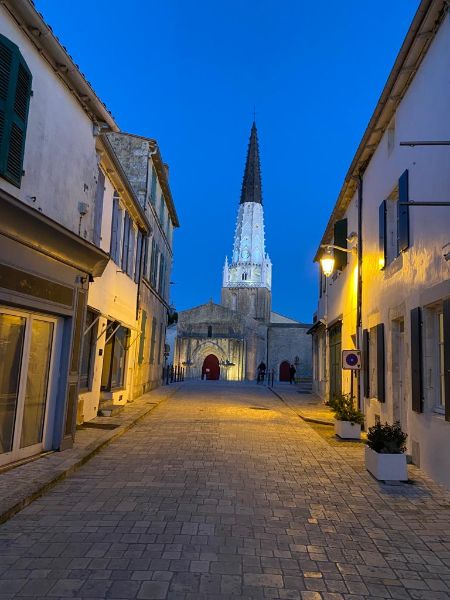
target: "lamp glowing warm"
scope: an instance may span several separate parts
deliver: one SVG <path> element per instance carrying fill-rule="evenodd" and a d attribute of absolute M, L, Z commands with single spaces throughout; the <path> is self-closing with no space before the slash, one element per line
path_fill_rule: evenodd
<path fill-rule="evenodd" d="M 334 256 L 332 250 L 328 247 L 324 252 L 320 260 L 321 265 L 323 273 L 327 278 L 333 273 L 335 262 Z"/>

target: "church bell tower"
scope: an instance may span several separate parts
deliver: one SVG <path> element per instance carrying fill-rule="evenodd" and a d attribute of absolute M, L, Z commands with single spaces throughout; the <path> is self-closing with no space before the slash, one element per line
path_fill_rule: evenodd
<path fill-rule="evenodd" d="M 255 122 L 253 122 L 249 142 L 235 233 L 232 258 L 230 264 L 226 258 L 223 272 L 222 305 L 263 322 L 270 323 L 271 307 L 271 290 L 272 264 L 265 250 L 265 242 L 264 221 L 259 153 L 257 130 Z"/>

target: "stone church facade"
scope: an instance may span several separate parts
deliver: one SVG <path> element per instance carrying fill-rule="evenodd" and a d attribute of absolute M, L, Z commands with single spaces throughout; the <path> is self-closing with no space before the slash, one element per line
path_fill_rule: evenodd
<path fill-rule="evenodd" d="M 253 122 L 250 136 L 233 247 L 231 262 L 225 261 L 220 305 L 211 302 L 180 313 L 177 329 L 174 363 L 185 367 L 187 377 L 230 380 L 255 380 L 258 366 L 263 361 L 269 370 L 273 369 L 276 379 L 287 380 L 290 363 L 295 365 L 297 377 L 308 379 L 312 373 L 312 361 L 311 338 L 307 334 L 310 324 L 301 323 L 278 314 L 272 311 L 272 264 L 265 248 L 265 235 L 258 139 L 256 126 Z"/>

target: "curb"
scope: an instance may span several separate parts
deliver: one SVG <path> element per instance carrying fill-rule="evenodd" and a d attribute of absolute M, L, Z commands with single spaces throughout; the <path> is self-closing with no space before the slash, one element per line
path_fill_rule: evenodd
<path fill-rule="evenodd" d="M 169 399 L 177 393 L 182 386 L 179 385 L 165 397 L 150 407 L 144 413 L 140 415 L 134 420 L 124 425 L 118 427 L 110 438 L 102 441 L 97 445 L 93 447 L 75 463 L 57 475 L 49 481 L 41 485 L 40 487 L 0 514 L 0 524 L 3 524 L 34 501 L 42 496 L 60 482 L 76 471 L 86 463 L 105 447 L 126 433 L 133 427 L 161 404 Z"/>
<path fill-rule="evenodd" d="M 329 426 L 333 426 L 335 423 L 328 421 L 305 416 L 300 413 L 297 413 L 286 401 L 286 400 L 271 387 L 269 385 L 268 389 L 270 389 L 275 396 L 276 396 L 289 408 L 300 418 L 304 421 L 307 422 L 325 425 Z"/>

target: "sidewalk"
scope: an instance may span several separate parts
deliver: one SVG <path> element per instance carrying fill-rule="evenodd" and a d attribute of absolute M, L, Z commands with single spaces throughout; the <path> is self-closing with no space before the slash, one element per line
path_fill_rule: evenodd
<path fill-rule="evenodd" d="M 76 431 L 75 442 L 73 448 L 60 452 L 48 452 L 33 460 L 12 468 L 7 468 L 0 469 L 0 523 L 4 522 L 43 494 L 57 483 L 75 471 L 105 446 L 125 433 L 137 422 L 143 418 L 163 401 L 172 396 L 179 390 L 182 384 L 173 384 L 169 386 L 163 386 L 143 395 L 139 398 L 125 406 L 124 410 L 118 415 L 114 417 L 98 417 L 84 424 Z"/>
<path fill-rule="evenodd" d="M 333 412 L 323 401 L 320 397 L 313 393 L 302 393 L 303 389 L 301 385 L 295 385 L 275 383 L 272 389 L 274 393 L 292 409 L 303 419 L 307 421 L 330 425 L 334 423 Z"/>

